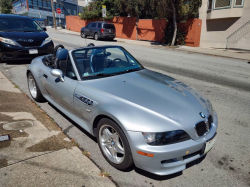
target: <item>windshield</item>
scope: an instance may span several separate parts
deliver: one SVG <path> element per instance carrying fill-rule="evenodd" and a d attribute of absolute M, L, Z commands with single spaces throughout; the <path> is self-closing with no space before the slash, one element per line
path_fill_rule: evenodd
<path fill-rule="evenodd" d="M 109 76 L 117 74 L 125 73 L 133 71 L 137 71 L 143 69 L 143 67 L 131 56 L 126 50 L 121 47 L 104 47 L 100 48 L 91 48 L 76 50 L 72 52 L 72 54 L 79 71 L 79 73 L 83 79 L 87 77 L 94 76 Z"/>
<path fill-rule="evenodd" d="M 104 24 L 103 28 L 110 29 L 115 29 L 115 26 L 112 24 Z"/>
<path fill-rule="evenodd" d="M 7 31 L 11 32 L 15 31 L 32 32 L 39 32 L 43 30 L 38 23 L 37 24 L 34 20 L 26 19 L 8 18 L 0 18 L 0 31 Z"/>

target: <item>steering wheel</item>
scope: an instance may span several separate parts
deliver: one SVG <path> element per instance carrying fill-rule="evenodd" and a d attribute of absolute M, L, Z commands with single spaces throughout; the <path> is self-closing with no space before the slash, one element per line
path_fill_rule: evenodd
<path fill-rule="evenodd" d="M 112 67 L 114 67 L 115 63 L 123 60 L 119 59 L 121 58 L 116 58 L 112 60 L 109 64 L 107 68 Z"/>

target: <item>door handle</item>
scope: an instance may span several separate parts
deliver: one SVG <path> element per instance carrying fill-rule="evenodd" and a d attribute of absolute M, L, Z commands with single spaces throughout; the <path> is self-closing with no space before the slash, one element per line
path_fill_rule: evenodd
<path fill-rule="evenodd" d="M 48 77 L 45 73 L 43 76 L 46 80 Z"/>

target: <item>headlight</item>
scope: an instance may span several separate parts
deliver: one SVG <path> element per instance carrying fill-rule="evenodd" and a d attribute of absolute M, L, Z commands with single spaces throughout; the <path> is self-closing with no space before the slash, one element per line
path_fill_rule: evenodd
<path fill-rule="evenodd" d="M 147 144 L 155 146 L 165 145 L 177 143 L 185 141 L 191 139 L 190 137 L 185 131 L 181 130 L 177 130 L 175 131 L 171 131 L 159 133 L 148 133 L 142 132 L 142 134 Z"/>
<path fill-rule="evenodd" d="M 43 42 L 41 46 L 42 46 L 52 41 L 53 40 L 49 37 L 47 38 L 43 41 Z"/>
<path fill-rule="evenodd" d="M 1 37 L 0 36 L 0 41 L 7 44 L 18 46 L 21 46 L 18 44 L 14 41 L 13 40 Z"/>

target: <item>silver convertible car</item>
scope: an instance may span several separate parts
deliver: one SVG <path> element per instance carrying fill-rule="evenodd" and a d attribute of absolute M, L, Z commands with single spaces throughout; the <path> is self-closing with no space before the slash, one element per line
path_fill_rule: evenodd
<path fill-rule="evenodd" d="M 53 55 L 48 55 L 35 58 L 27 69 L 27 77 L 30 94 L 35 101 L 41 101 L 45 99 L 82 127 L 92 135 L 96 137 L 101 151 L 106 160 L 114 167 L 120 170 L 126 170 L 134 164 L 139 168 L 158 175 L 167 175 L 181 171 L 186 168 L 186 164 L 206 155 L 215 143 L 218 123 L 218 118 L 209 100 L 187 85 L 168 76 L 146 69 L 129 53 L 122 46 L 88 46 L 69 51 L 60 45 L 55 48 Z"/>

